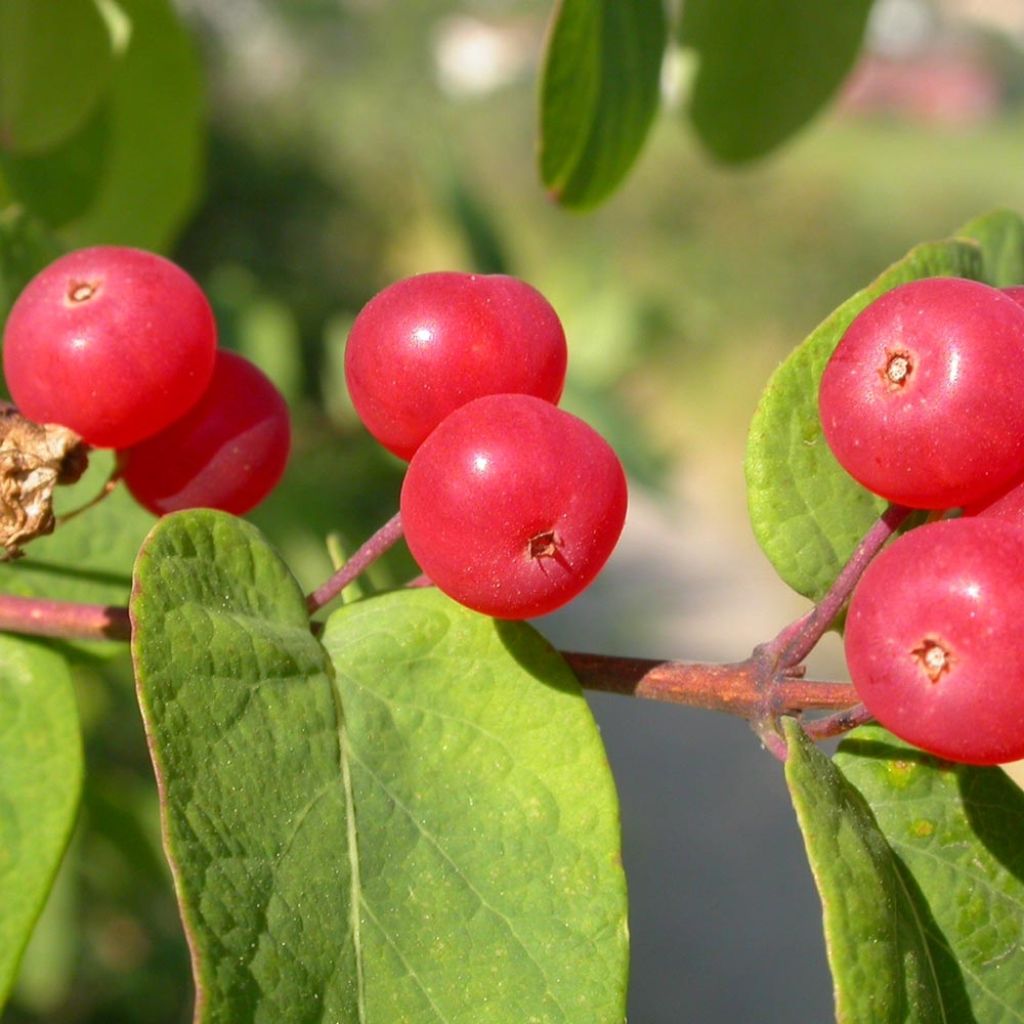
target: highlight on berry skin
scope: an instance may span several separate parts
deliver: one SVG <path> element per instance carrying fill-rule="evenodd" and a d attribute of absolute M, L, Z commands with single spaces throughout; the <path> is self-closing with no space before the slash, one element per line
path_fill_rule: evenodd
<path fill-rule="evenodd" d="M 819 409 L 824 436 L 837 460 L 862 486 L 893 503 L 923 509 L 950 509 L 984 501 L 1024 474 L 1024 403 L 1020 399 L 1024 370 L 1024 307 L 1006 292 L 975 281 L 957 278 L 924 278 L 891 289 L 866 307 L 849 325 L 824 369 L 819 390 Z"/>
<path fill-rule="evenodd" d="M 851 680 L 869 712 L 896 735 L 937 756 L 964 763 L 997 764 L 1024 758 L 1024 647 L 1021 643 L 1020 614 L 1024 604 L 1024 529 L 1004 520 L 975 517 L 939 521 L 921 526 L 900 537 L 871 562 L 853 593 L 843 639 Z"/>
<path fill-rule="evenodd" d="M 482 613 L 505 619 L 531 618 L 551 612 L 574 598 L 593 581 L 616 545 L 624 523 L 627 503 L 627 483 L 620 461 L 605 439 L 581 420 L 534 396 L 515 394 L 480 397 L 450 414 L 412 456 L 401 492 L 401 513 L 405 536 L 413 556 L 432 582 L 456 601 Z"/>

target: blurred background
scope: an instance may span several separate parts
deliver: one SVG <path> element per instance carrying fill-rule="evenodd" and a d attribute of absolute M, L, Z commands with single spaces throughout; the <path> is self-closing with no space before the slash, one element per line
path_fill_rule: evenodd
<path fill-rule="evenodd" d="M 535 170 L 537 79 L 550 3 L 537 0 L 180 0 L 178 7 L 198 54 L 205 98 L 205 174 L 196 207 L 182 224 L 171 254 L 201 280 L 214 302 L 225 343 L 254 359 L 276 380 L 297 412 L 296 450 L 283 486 L 253 515 L 309 587 L 330 569 L 323 537 L 335 530 L 350 550 L 396 509 L 402 467 L 366 438 L 346 402 L 341 371 L 345 332 L 362 303 L 395 278 L 436 268 L 512 272 L 544 291 L 563 318 L 571 349 L 566 407 L 585 416 L 617 446 L 632 476 L 631 512 L 619 550 L 592 590 L 537 626 L 562 648 L 652 657 L 737 660 L 803 609 L 755 547 L 746 520 L 742 463 L 746 427 L 768 373 L 835 306 L 917 242 L 941 236 L 995 205 L 1024 210 L 1024 10 L 1018 0 L 877 0 L 862 57 L 833 106 L 780 152 L 738 171 L 705 157 L 681 115 L 690 69 L 684 54 L 669 58 L 663 72 L 664 110 L 627 182 L 597 211 L 569 214 L 546 197 Z M 591 698 L 620 790 L 634 944 L 630 1019 L 638 1024 L 825 1021 L 833 1015 L 819 909 L 779 768 L 743 723 L 710 714 L 599 695 Z M 164 1024 L 191 1019 L 188 963 L 159 847 L 152 784 L 125 663 L 78 666 L 90 779 L 78 836 L 26 959 L 9 1022 Z M 838 679 L 844 670 L 835 644 L 825 644 L 811 671 Z M 381 587 L 414 573 L 401 552 L 376 572 Z"/>

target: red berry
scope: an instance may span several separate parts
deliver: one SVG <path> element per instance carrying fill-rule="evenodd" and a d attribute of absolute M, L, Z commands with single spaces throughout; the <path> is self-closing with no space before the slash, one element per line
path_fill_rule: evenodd
<path fill-rule="evenodd" d="M 123 479 L 135 499 L 157 516 L 189 507 L 213 507 L 242 516 L 271 493 L 284 471 L 290 449 L 290 420 L 286 402 L 272 383 L 257 367 L 235 353 L 219 350 L 210 389 L 185 416 L 160 433 L 119 454 Z"/>
<path fill-rule="evenodd" d="M 865 487 L 893 502 L 919 508 L 948 509 L 981 500 L 1007 485 L 1024 470 L 1024 308 L 998 290 L 977 282 L 952 278 L 933 278 L 911 282 L 882 295 L 853 321 L 828 362 L 821 381 L 819 404 L 825 438 L 840 464 Z"/>
<path fill-rule="evenodd" d="M 870 564 L 851 599 L 845 634 L 846 657 L 854 686 L 869 711 L 886 727 L 905 740 L 946 759 L 977 764 L 1002 763 L 1024 757 L 1024 645 L 1020 626 L 1024 603 L 1024 529 L 998 520 L 962 519 L 927 524 L 899 538 Z"/>
<path fill-rule="evenodd" d="M 12 308 L 4 332 L 4 370 L 11 395 L 22 414 L 36 422 L 64 424 L 94 447 L 127 447 L 159 431 L 184 414 L 201 397 L 212 375 L 216 342 L 216 328 L 211 308 L 199 286 L 185 271 L 160 256 L 136 249 L 104 246 L 75 251 L 56 260 L 30 281 Z"/>
<path fill-rule="evenodd" d="M 1004 520 L 1024 527 L 1024 481 L 1016 480 L 1010 486 L 980 502 L 964 507 L 963 516 L 977 516 Z"/>
<path fill-rule="evenodd" d="M 563 390 L 567 356 L 565 336 L 558 316 L 543 296 L 528 284 L 510 276 L 439 272 L 402 279 L 379 293 L 359 312 L 349 336 L 345 354 L 345 373 L 352 402 L 369 432 L 384 446 L 403 459 L 409 459 L 426 437 L 451 411 L 479 396 L 500 393 L 526 393 L 556 404 Z"/>
<path fill-rule="evenodd" d="M 1019 304 L 1024 306 L 1024 286 L 1017 285 L 1005 287 L 1000 290 Z"/>
<path fill-rule="evenodd" d="M 429 578 L 453 599 L 475 610 L 501 618 L 520 619 L 546 614 L 573 598 L 593 580 L 613 550 L 623 526 L 627 501 L 626 480 L 619 460 L 607 442 L 584 422 L 540 399 L 524 395 L 494 395 L 473 400 L 444 419 L 410 461 L 401 495 L 401 515 L 405 536 L 414 557 Z"/>

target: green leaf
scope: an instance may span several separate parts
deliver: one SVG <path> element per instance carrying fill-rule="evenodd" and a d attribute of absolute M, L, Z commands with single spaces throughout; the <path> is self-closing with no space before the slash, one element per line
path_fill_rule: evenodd
<path fill-rule="evenodd" d="M 76 245 L 114 243 L 158 250 L 167 249 L 195 203 L 200 183 L 202 156 L 202 105 L 200 72 L 194 49 L 169 0 L 117 0 L 120 13 L 131 23 L 126 45 L 117 60 L 110 85 L 110 134 L 102 183 L 87 213 L 69 232 Z"/>
<path fill-rule="evenodd" d="M 43 645 L 0 633 L 0 1008 L 6 1001 L 23 952 L 46 899 L 74 824 L 82 780 L 82 757 L 76 705 L 69 672 L 64 659 Z"/>
<path fill-rule="evenodd" d="M 979 246 L 969 241 L 949 240 L 920 245 L 834 311 L 786 360 L 770 378 L 754 416 L 748 438 L 745 467 L 750 518 L 756 538 L 782 578 L 797 591 L 815 600 L 823 595 L 860 540 L 884 508 L 885 502 L 862 488 L 838 465 L 823 437 L 818 410 L 818 387 L 825 364 L 854 316 L 883 292 L 912 279 L 946 275 L 981 279 L 983 271 Z"/>
<path fill-rule="evenodd" d="M 540 165 L 542 181 L 565 206 L 584 208 L 597 204 L 619 184 L 640 151 L 658 104 L 660 71 L 668 31 L 662 0 L 560 0 L 549 36 L 541 82 Z"/>
<path fill-rule="evenodd" d="M 59 6 L 37 0 L 0 0 L 0 145 L 4 150 L 23 154 L 51 148 L 78 130 L 90 115 L 108 83 L 112 62 L 112 45 L 107 26 L 93 0 L 61 0 Z"/>
<path fill-rule="evenodd" d="M 8 154 L 0 150 L 0 169 L 14 198 L 27 209 L 53 227 L 60 227 L 86 211 L 95 198 L 104 172 L 110 134 L 109 104 L 100 104 L 92 115 L 73 135 L 43 152 L 21 155 Z"/>
<path fill-rule="evenodd" d="M 766 6 L 762 0 L 685 0 L 680 35 L 682 45 L 695 51 L 698 65 L 688 113 L 703 143 L 719 159 L 732 162 L 747 161 L 769 152 L 804 126 L 831 98 L 851 68 L 858 53 L 872 0 L 846 0 L 840 3 L 823 3 L 818 0 L 791 0 Z"/>
<path fill-rule="evenodd" d="M 219 513 L 201 511 L 169 516 L 157 525 L 139 557 L 132 609 L 139 694 L 162 794 L 165 832 L 200 988 L 198 1021 L 446 1022 L 452 1024 L 544 1022 L 617 1023 L 624 1019 L 625 912 L 615 796 L 599 739 L 578 688 L 561 660 L 529 627 L 503 625 L 460 608 L 432 591 L 405 591 L 344 606 L 328 622 L 324 648 L 311 636 L 302 592 L 253 526 Z"/>
<path fill-rule="evenodd" d="M 878 824 L 912 882 L 908 882 L 925 911 L 931 942 L 940 952 L 939 977 L 943 987 L 947 1021 L 981 1024 L 1024 1021 L 1024 1003 L 1021 999 L 1024 953 L 1021 937 L 1024 918 L 1024 793 L 999 769 L 950 764 L 921 753 L 875 726 L 854 731 L 841 745 L 835 763 L 871 804 Z"/>
<path fill-rule="evenodd" d="M 347 765 L 355 808 L 366 1004 L 370 1020 L 443 1020 L 453 1022 L 577 1021 L 583 1024 L 623 1021 L 627 959 L 624 881 L 620 865 L 617 801 L 602 746 L 580 688 L 560 657 L 526 624 L 501 623 L 465 610 L 433 590 L 395 593 L 343 607 L 330 618 L 323 640 L 334 661 L 346 720 Z"/>
<path fill-rule="evenodd" d="M 1024 284 L 1024 219 L 1014 211 L 998 209 L 970 221 L 953 234 L 957 237 L 969 239 L 978 243 L 981 249 L 983 270 L 982 279 L 997 288 Z"/>
<path fill-rule="evenodd" d="M 841 772 L 818 750 L 794 719 L 783 719 L 789 750 L 785 774 L 823 908 L 826 948 L 833 979 L 837 1020 L 846 1024 L 968 1024 L 964 1017 L 949 1015 L 938 973 L 950 965 L 938 962 L 929 935 L 931 924 L 909 886 L 904 870 L 879 829 L 869 806 Z"/>

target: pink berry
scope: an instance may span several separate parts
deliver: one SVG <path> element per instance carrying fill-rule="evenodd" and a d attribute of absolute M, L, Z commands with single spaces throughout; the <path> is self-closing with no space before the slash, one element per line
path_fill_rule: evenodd
<path fill-rule="evenodd" d="M 356 317 L 345 351 L 345 372 L 351 399 L 366 428 L 381 444 L 403 459 L 409 459 L 431 431 L 452 411 L 475 398 L 494 393 L 526 393 L 556 404 L 563 390 L 567 356 L 565 336 L 557 314 L 541 294 L 525 282 L 509 276 L 438 272 L 411 277 L 394 283 L 374 297 Z"/>
<path fill-rule="evenodd" d="M 851 323 L 824 370 L 818 400 L 825 438 L 840 464 L 863 486 L 892 502 L 917 508 L 942 509 L 960 507 L 996 493 L 1024 471 L 1024 308 L 1000 291 L 978 282 L 953 278 L 932 278 L 910 282 L 880 296 Z"/>
<path fill-rule="evenodd" d="M 1001 291 L 1020 305 L 1024 306 L 1024 286 L 1016 285 L 1018 286 L 1010 286 L 1000 289 Z"/>
<path fill-rule="evenodd" d="M 1024 607 L 1024 529 L 999 520 L 959 519 L 926 524 L 899 538 L 870 564 L 852 596 L 845 632 L 845 650 L 851 678 L 862 701 L 881 724 L 903 739 L 941 757 L 966 763 L 991 764 L 1024 758 L 1024 645 L 1021 641 L 1021 614 Z"/>
<path fill-rule="evenodd" d="M 401 517 L 409 549 L 427 576 L 450 597 L 472 609 L 500 618 L 519 619 L 546 614 L 573 598 L 595 578 L 614 548 L 623 526 L 627 502 L 626 481 L 620 462 L 608 443 L 584 422 L 541 399 L 524 395 L 498 395 L 481 397 L 455 411 L 440 424 L 411 459 L 401 493 Z"/>
<path fill-rule="evenodd" d="M 75 251 L 56 260 L 30 281 L 13 306 L 4 331 L 4 371 L 11 396 L 23 415 L 36 422 L 61 424 L 75 431 L 89 444 L 99 447 L 122 448 L 136 443 L 174 422 L 199 400 L 212 376 L 217 337 L 213 313 L 201 289 L 185 271 L 160 256 L 136 249 L 102 246 Z"/>
<path fill-rule="evenodd" d="M 185 416 L 163 431 L 118 455 L 124 482 L 137 501 L 156 515 L 194 507 L 214 507 L 240 516 L 251 510 L 274 489 L 285 469 L 290 447 L 290 417 L 284 398 L 262 371 L 240 356 L 222 349 L 217 356 L 213 377 L 207 392 Z"/>
<path fill-rule="evenodd" d="M 1024 527 L 1024 481 L 1015 480 L 1011 485 L 982 501 L 966 506 L 963 511 L 964 517 L 977 516 L 1004 520 Z"/>

